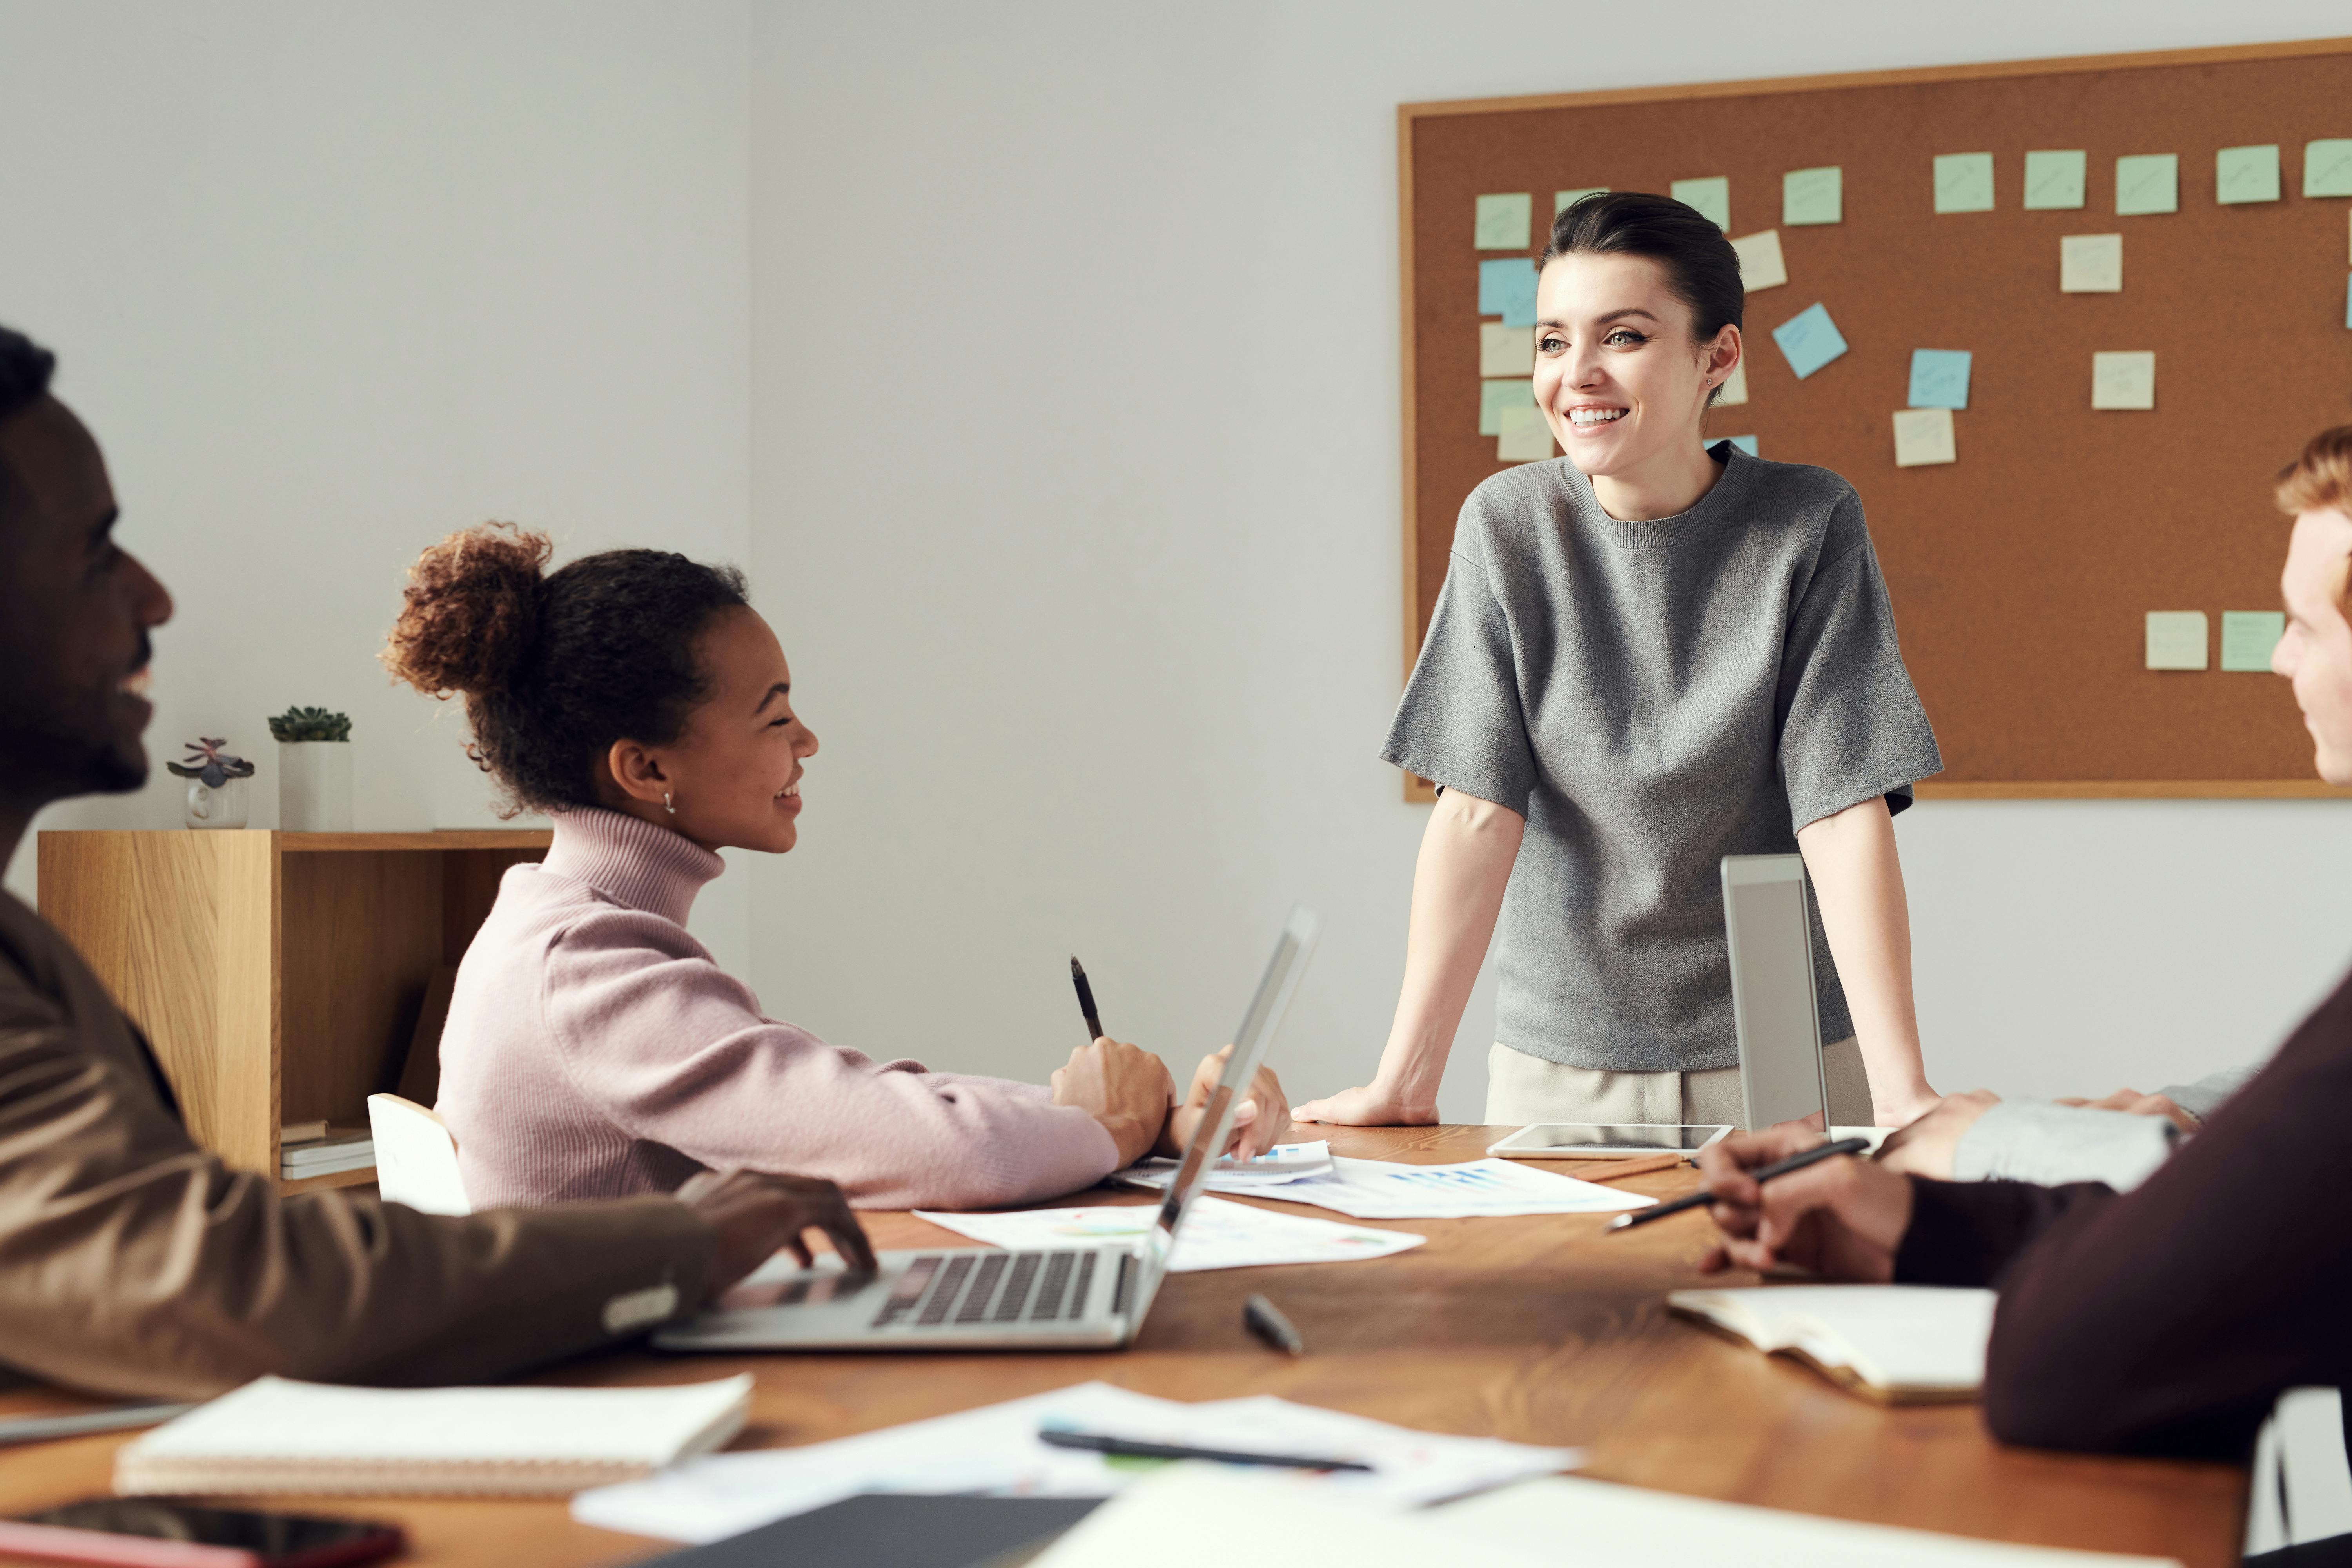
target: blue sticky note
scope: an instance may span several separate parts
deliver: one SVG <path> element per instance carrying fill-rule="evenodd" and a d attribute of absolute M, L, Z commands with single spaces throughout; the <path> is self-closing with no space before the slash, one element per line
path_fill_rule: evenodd
<path fill-rule="evenodd" d="M 1818 302 L 1773 330 L 1772 335 L 1799 379 L 1806 378 L 1847 352 L 1848 346 L 1822 305 Z"/>
<path fill-rule="evenodd" d="M 1938 408 L 1962 410 L 1967 409 L 1972 356 L 1969 352 L 1922 349 L 1913 352 L 1907 401 L 1910 408 Z"/>
<path fill-rule="evenodd" d="M 1537 276 L 1533 261 L 1524 257 L 1479 262 L 1479 315 L 1501 315 L 1505 326 L 1529 326 L 1534 325 Z"/>
<path fill-rule="evenodd" d="M 1759 456 L 1758 447 L 1758 438 L 1752 435 L 1740 435 L 1725 437 L 1727 442 L 1739 449 L 1748 456 L 1753 458 Z"/>

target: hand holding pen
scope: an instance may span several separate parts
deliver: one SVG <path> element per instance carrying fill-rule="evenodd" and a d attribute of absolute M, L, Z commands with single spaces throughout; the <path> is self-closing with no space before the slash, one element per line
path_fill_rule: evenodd
<path fill-rule="evenodd" d="M 1287 1097 L 1272 1070 L 1261 1066 L 1236 1113 L 1224 1152 L 1247 1160 L 1265 1152 L 1287 1136 L 1292 1127 Z M 1231 1051 L 1230 1046 L 1202 1059 L 1181 1100 L 1171 1094 L 1171 1105 L 1150 1152 L 1162 1157 L 1179 1157 L 1211 1104 Z M 1090 1043 L 1106 1039 L 1088 976 L 1076 955 L 1069 959 L 1072 981 Z"/>
<path fill-rule="evenodd" d="M 1868 1159 L 1836 1156 L 1867 1147 L 1863 1139 L 1822 1145 L 1818 1134 L 1801 1127 L 1784 1127 L 1727 1138 L 1700 1152 L 1703 1191 L 1724 1238 L 1699 1263 L 1703 1272 L 1717 1272 L 1733 1268 L 1766 1270 L 1785 1262 L 1831 1279 L 1885 1283 L 1892 1280 L 1895 1258 L 1912 1215 L 1913 1190 L 1908 1178 Z M 1776 1165 L 1808 1155 L 1809 1159 L 1774 1177 L 1765 1174 Z"/>

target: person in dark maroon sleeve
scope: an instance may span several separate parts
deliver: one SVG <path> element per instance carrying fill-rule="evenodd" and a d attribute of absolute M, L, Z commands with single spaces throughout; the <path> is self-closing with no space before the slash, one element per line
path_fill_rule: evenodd
<path fill-rule="evenodd" d="M 1840 1157 L 1759 1186 L 1747 1172 L 1818 1142 L 1819 1134 L 1791 1127 L 1724 1141 L 1701 1161 L 1723 1240 L 1705 1264 L 1710 1270 L 1794 1264 L 1838 1279 L 1993 1287 L 2000 1294 L 1987 1362 L 1987 1423 L 2002 1440 L 2052 1447 L 2242 1459 L 2276 1397 L 2290 1386 L 2352 1384 L 2352 1209 L 2320 1196 L 2352 1121 L 2352 977 L 2294 1032 L 2276 1058 L 2141 1186 L 2124 1195 L 2096 1183 L 2048 1188 L 2011 1182 L 1953 1184 L 1899 1174 L 1878 1163 Z M 2316 772 L 2330 784 L 2352 784 L 2352 426 L 2322 433 L 2279 479 L 2278 500 L 2296 519 L 2281 584 L 2288 621 L 2272 666 L 2290 680 L 2315 742 Z M 1935 1137 L 1931 1115 L 1913 1136 Z"/>

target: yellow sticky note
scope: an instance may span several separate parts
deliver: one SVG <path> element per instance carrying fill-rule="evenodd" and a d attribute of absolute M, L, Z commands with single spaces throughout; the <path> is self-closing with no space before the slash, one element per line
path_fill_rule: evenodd
<path fill-rule="evenodd" d="M 1588 195 L 1609 194 L 1610 186 L 1561 189 L 1555 192 L 1555 217 L 1577 201 Z"/>
<path fill-rule="evenodd" d="M 1822 166 L 1791 171 L 1784 174 L 1783 226 L 1836 225 L 1842 222 L 1842 166 Z"/>
<path fill-rule="evenodd" d="M 2062 237 L 2062 265 L 2061 288 L 2063 292 L 2120 292 L 2123 286 L 2122 263 L 2122 235 L 2068 236 Z"/>
<path fill-rule="evenodd" d="M 1730 226 L 1730 212 L 1727 177 L 1719 176 L 1673 181 L 1669 192 L 1675 199 L 1688 205 L 1727 232 Z"/>
<path fill-rule="evenodd" d="M 1938 214 L 1968 213 L 1994 210 L 1995 203 L 1993 156 L 1990 152 L 1940 155 L 1933 159 L 1933 210 Z"/>
<path fill-rule="evenodd" d="M 2224 205 L 2272 202 L 2281 200 L 2280 149 L 2276 143 L 2222 148 L 2216 153 L 2216 202 Z"/>
<path fill-rule="evenodd" d="M 2145 615 L 2145 668 L 2153 670 L 2206 670 L 2209 667 L 2209 618 L 2203 611 L 2150 611 Z"/>
<path fill-rule="evenodd" d="M 1524 250 L 1530 247 L 1531 196 L 1527 193 L 1478 195 L 1475 202 L 1475 247 L 1478 249 Z"/>
<path fill-rule="evenodd" d="M 1738 256 L 1745 290 L 1751 292 L 1785 284 L 1788 280 L 1785 260 L 1777 230 L 1769 230 L 1734 239 L 1730 242 Z"/>
<path fill-rule="evenodd" d="M 1957 459 L 1952 410 L 1945 408 L 1917 408 L 1896 411 L 1893 416 L 1896 467 L 1901 468 L 1954 463 Z"/>
<path fill-rule="evenodd" d="M 2092 405 L 2095 409 L 2148 410 L 2155 408 L 2156 359 L 2154 352 L 2101 352 L 2094 353 Z"/>
<path fill-rule="evenodd" d="M 1733 406 L 1745 405 L 1749 401 L 1744 355 L 1730 374 L 1721 384 L 1717 401 L 1718 405 Z"/>
<path fill-rule="evenodd" d="M 1502 462 L 1540 461 L 1550 458 L 1554 454 L 1551 433 L 1541 409 L 1532 406 L 1507 408 L 1502 411 L 1496 457 Z"/>
<path fill-rule="evenodd" d="M 1509 326 L 1491 322 L 1480 322 L 1480 374 L 1483 378 L 1531 376 L 1534 362 L 1534 328 Z"/>

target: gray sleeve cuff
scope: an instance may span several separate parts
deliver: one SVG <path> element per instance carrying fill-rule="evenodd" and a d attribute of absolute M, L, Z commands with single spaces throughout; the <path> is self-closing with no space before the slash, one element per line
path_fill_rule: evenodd
<path fill-rule="evenodd" d="M 2084 1182 L 2101 1182 L 2120 1193 L 2137 1186 L 2168 1157 L 2179 1134 L 2170 1121 L 2164 1118 L 2027 1100 L 2007 1100 L 1990 1108 L 1962 1136 L 1954 1153 L 1954 1178 L 1960 1181 L 2014 1180 L 2051 1186 Z"/>
<path fill-rule="evenodd" d="M 2253 1076 L 2263 1064 L 2257 1063 L 2222 1070 L 2187 1085 L 2172 1085 L 2157 1091 L 2171 1099 L 2182 1109 L 2201 1121 Z"/>

